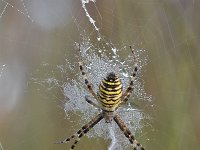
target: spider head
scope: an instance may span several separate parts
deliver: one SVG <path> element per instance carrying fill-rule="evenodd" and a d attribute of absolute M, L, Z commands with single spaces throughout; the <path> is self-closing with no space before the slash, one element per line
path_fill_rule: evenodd
<path fill-rule="evenodd" d="M 119 77 L 113 72 L 111 72 L 107 74 L 106 78 L 107 80 L 112 82 L 113 81 L 117 80 Z"/>

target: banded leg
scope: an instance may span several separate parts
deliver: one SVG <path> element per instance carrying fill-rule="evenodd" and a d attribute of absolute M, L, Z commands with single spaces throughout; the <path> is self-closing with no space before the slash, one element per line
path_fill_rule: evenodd
<path fill-rule="evenodd" d="M 142 146 L 141 144 L 136 141 L 134 136 L 132 135 L 130 131 L 125 124 L 119 115 L 116 113 L 114 117 L 114 119 L 117 124 L 126 137 L 128 138 L 130 142 L 132 147 L 133 147 L 133 150 L 145 150 Z"/>
<path fill-rule="evenodd" d="M 99 114 L 88 123 L 85 125 L 80 129 L 75 133 L 77 134 L 75 134 L 70 137 L 69 137 L 62 141 L 57 142 L 54 144 L 61 144 L 66 143 L 72 140 L 73 138 L 74 140 L 74 142 L 71 147 L 71 150 L 75 148 L 76 145 L 82 136 L 87 133 L 90 129 L 94 127 L 94 125 L 95 125 L 100 121 L 104 118 L 103 117 L 102 113 Z"/>
<path fill-rule="evenodd" d="M 85 100 L 90 104 L 96 108 L 100 108 L 101 110 L 101 107 L 97 104 L 95 103 L 86 96 L 85 95 Z"/>
<path fill-rule="evenodd" d="M 135 58 L 134 52 L 131 46 L 130 47 L 130 48 L 133 54 L 134 58 L 133 63 L 134 61 L 134 66 L 133 73 L 132 73 L 130 82 L 128 87 L 124 93 L 123 92 L 122 99 L 122 103 L 125 103 L 129 98 L 133 91 L 134 87 L 134 83 L 138 69 L 138 65 L 136 61 L 136 56 Z"/>
<path fill-rule="evenodd" d="M 94 97 L 95 99 L 99 99 L 98 98 L 95 92 L 92 87 L 92 85 L 88 80 L 86 73 L 84 70 L 83 64 L 82 61 L 79 61 L 78 64 L 79 64 L 79 68 L 83 77 L 85 85 L 86 85 L 89 91 Z M 80 52 L 80 43 L 79 45 L 79 54 Z"/>

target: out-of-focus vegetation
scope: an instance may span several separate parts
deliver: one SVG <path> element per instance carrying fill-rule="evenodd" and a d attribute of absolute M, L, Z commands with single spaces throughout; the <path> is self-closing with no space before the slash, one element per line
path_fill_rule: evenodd
<path fill-rule="evenodd" d="M 149 62 L 143 74 L 145 83 L 145 89 L 147 93 L 152 95 L 154 108 L 145 111 L 152 117 L 151 127 L 143 128 L 142 133 L 137 135 L 138 140 L 145 146 L 147 150 L 186 150 L 191 149 L 196 150 L 200 149 L 200 103 L 199 99 L 200 95 L 200 43 L 200 2 L 197 0 L 165 0 L 161 1 L 155 0 L 138 0 L 118 1 L 120 0 L 102 1 L 98 0 L 95 4 L 92 2 L 86 5 L 88 11 L 96 21 L 96 25 L 100 28 L 100 33 L 112 41 L 113 45 L 123 46 L 127 46 L 135 44 L 138 48 L 145 49 L 149 57 Z M 85 14 L 80 1 L 76 0 L 66 1 L 56 1 L 56 6 L 51 2 L 43 2 L 31 0 L 25 3 L 30 16 L 34 19 L 33 23 L 24 15 L 18 12 L 15 8 L 24 10 L 21 2 L 12 2 L 14 8 L 8 6 L 0 19 L 0 71 L 3 64 L 7 65 L 1 74 L 0 81 L 0 149 L 9 150 L 53 150 L 58 149 L 62 150 L 69 148 L 70 144 L 66 145 L 54 145 L 53 143 L 58 140 L 73 133 L 81 126 L 76 125 L 76 120 L 80 118 L 75 115 L 71 114 L 73 123 L 68 121 L 65 117 L 63 108 L 64 102 L 62 90 L 56 89 L 52 92 L 48 92 L 47 86 L 41 86 L 41 84 L 34 84 L 34 78 L 45 78 L 46 73 L 52 72 L 52 76 L 57 76 L 63 82 L 65 82 L 65 77 L 60 77 L 59 71 L 57 74 L 55 68 L 47 67 L 37 70 L 41 65 L 46 63 L 56 65 L 64 64 L 66 58 L 72 64 L 77 64 L 77 58 L 75 57 L 74 42 L 80 42 L 80 32 L 85 29 L 88 34 L 92 32 L 93 28 Z M 89 139 L 84 137 L 77 146 L 77 149 L 94 149 L 98 150 L 107 149 L 110 141 L 105 141 L 101 139 Z M 0 0 L 0 15 L 5 7 L 6 3 Z M 124 59 L 126 52 L 120 51 L 120 57 Z M 64 5 L 68 9 L 63 9 Z"/>

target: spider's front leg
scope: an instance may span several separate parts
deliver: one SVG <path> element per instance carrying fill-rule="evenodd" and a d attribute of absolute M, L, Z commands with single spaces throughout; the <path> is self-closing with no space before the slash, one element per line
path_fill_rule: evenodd
<path fill-rule="evenodd" d="M 92 85 L 89 81 L 85 71 L 84 70 L 83 64 L 82 61 L 79 61 L 78 64 L 79 64 L 79 68 L 83 77 L 85 85 L 86 85 L 89 91 L 94 97 L 97 101 L 98 99 L 98 97 L 94 90 L 93 91 Z M 80 49 L 80 43 L 79 46 L 79 54 L 81 52 Z"/>
<path fill-rule="evenodd" d="M 137 74 L 138 68 L 138 66 L 135 55 L 134 56 L 134 52 L 131 46 L 130 47 L 130 48 L 133 54 L 134 60 L 133 58 L 134 66 L 133 71 L 131 75 L 131 79 L 128 87 L 122 96 L 122 103 L 128 102 L 127 101 L 132 93 L 134 88 L 134 82 Z"/>

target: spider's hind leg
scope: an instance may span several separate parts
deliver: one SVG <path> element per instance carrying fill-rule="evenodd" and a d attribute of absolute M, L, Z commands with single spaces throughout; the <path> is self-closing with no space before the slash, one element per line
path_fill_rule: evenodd
<path fill-rule="evenodd" d="M 133 147 L 133 150 L 145 150 L 143 146 L 142 148 L 142 145 L 138 142 L 137 141 L 130 131 L 125 124 L 119 115 L 116 113 L 114 117 L 114 120 L 117 124 L 126 137 L 128 138 L 130 142 L 132 147 Z"/>
<path fill-rule="evenodd" d="M 73 139 L 74 139 L 74 143 L 72 144 L 70 150 L 71 148 L 71 150 L 75 148 L 76 145 L 82 136 L 84 135 L 100 121 L 104 118 L 103 117 L 102 113 L 99 114 L 88 123 L 81 128 L 74 134 L 70 137 L 69 137 L 62 141 L 57 142 L 54 144 L 61 144 L 66 143 L 72 140 Z"/>

